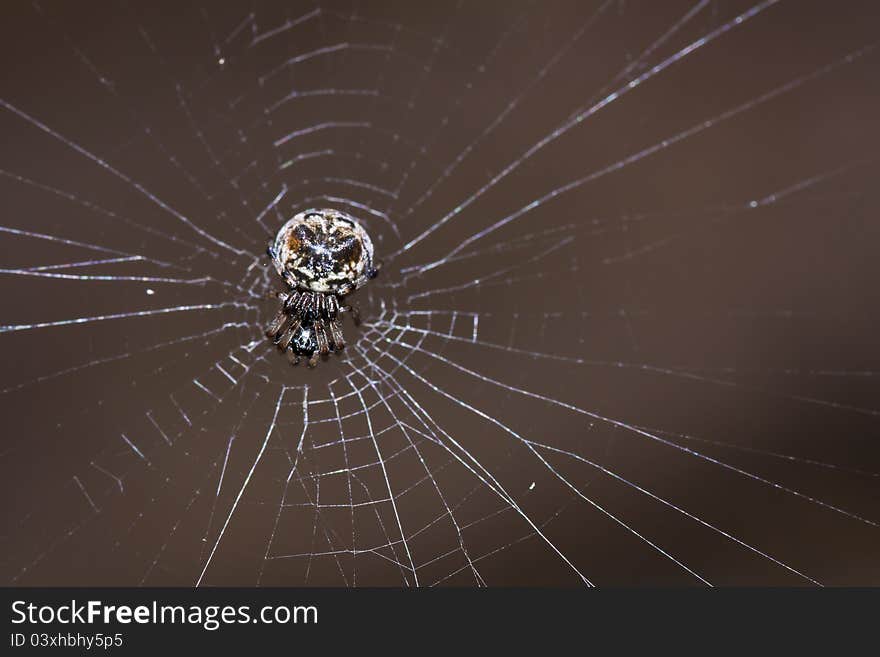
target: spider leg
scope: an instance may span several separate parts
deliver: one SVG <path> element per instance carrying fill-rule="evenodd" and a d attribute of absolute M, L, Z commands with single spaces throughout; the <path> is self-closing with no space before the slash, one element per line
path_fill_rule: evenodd
<path fill-rule="evenodd" d="M 342 350 L 345 346 L 345 341 L 339 320 L 335 318 L 331 318 L 328 322 L 330 332 L 335 350 Z"/>
<path fill-rule="evenodd" d="M 308 293 L 303 293 L 300 298 L 300 302 L 294 306 L 301 314 L 305 315 L 313 311 L 314 305 L 315 300 L 312 294 Z"/>
<path fill-rule="evenodd" d="M 274 338 L 280 333 L 287 320 L 288 316 L 284 308 L 282 307 L 267 327 L 265 332 L 267 337 Z"/>
<path fill-rule="evenodd" d="M 303 294 L 297 291 L 293 291 L 289 296 L 285 304 L 287 311 L 292 314 L 297 313 L 303 301 Z"/>
<path fill-rule="evenodd" d="M 326 328 L 324 321 L 320 318 L 319 318 L 314 321 L 313 327 L 318 348 L 316 352 L 321 356 L 325 356 L 329 351 L 329 346 Z"/>
<path fill-rule="evenodd" d="M 291 292 L 285 295 L 284 302 L 284 308 L 289 312 L 291 312 L 299 301 L 301 296 L 299 292 L 293 289 Z"/>
<path fill-rule="evenodd" d="M 287 329 L 278 341 L 279 348 L 283 351 L 287 349 L 295 334 L 301 324 L 301 319 L 297 318 L 293 318 L 290 323 Z"/>
<path fill-rule="evenodd" d="M 343 311 L 351 312 L 353 320 L 356 325 L 360 324 L 361 320 L 359 307 L 355 303 L 350 305 L 342 306 L 341 309 Z"/>

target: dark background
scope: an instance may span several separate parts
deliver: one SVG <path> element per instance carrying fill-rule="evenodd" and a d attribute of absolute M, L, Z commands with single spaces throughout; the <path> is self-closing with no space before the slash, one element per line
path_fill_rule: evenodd
<path fill-rule="evenodd" d="M 768 6 L 746 2 L 282 3 L 10 2 L 2 8 L 2 164 L 2 477 L 4 505 L 2 577 L 12 585 L 582 585 L 690 585 L 879 584 L 880 580 L 877 299 L 878 51 L 878 13 L 874 2 L 786 2 Z M 345 327 L 353 346 L 312 370 L 293 368 L 261 337 L 279 284 L 263 252 L 270 235 L 299 209 L 329 204 L 362 218 L 386 267 L 357 297 L 365 322 Z M 585 118 L 531 152 L 578 112 Z M 50 269 L 33 268 L 118 258 L 124 261 Z M 497 230 L 469 239 L 524 208 Z"/>

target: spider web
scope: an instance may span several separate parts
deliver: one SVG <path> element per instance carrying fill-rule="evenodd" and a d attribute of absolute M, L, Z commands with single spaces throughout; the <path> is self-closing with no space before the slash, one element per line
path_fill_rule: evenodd
<path fill-rule="evenodd" d="M 876 279 L 877 26 L 859 3 L 689 1 L 659 3 L 304 3 L 30 3 L 5 5 L 2 187 L 3 396 L 4 580 L 14 585 L 119 585 L 878 584 L 878 371 L 873 284 Z M 344 326 L 350 346 L 313 370 L 291 368 L 263 336 L 280 283 L 264 255 L 268 239 L 296 211 L 335 206 L 362 218 L 385 265 L 380 276 L 356 294 L 364 321 Z"/>

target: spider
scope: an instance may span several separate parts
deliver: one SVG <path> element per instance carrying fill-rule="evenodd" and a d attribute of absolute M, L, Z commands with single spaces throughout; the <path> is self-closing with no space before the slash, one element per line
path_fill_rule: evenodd
<path fill-rule="evenodd" d="M 288 286 L 288 291 L 277 293 L 282 305 L 265 332 L 286 356 L 292 365 L 299 364 L 301 357 L 308 357 L 308 365 L 313 368 L 320 357 L 345 347 L 339 314 L 346 311 L 352 312 L 355 323 L 359 323 L 359 313 L 356 307 L 341 304 L 341 299 L 362 286 L 377 275 L 381 264 L 375 262 L 372 242 L 366 231 L 354 217 L 334 209 L 310 209 L 296 215 L 282 226 L 268 248 L 268 254 L 276 270 Z"/>

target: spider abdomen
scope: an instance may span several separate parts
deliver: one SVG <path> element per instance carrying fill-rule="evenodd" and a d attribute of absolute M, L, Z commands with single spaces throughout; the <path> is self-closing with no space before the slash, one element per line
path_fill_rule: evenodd
<path fill-rule="evenodd" d="M 298 214 L 282 226 L 269 250 L 278 273 L 293 287 L 316 292 L 344 295 L 359 286 L 359 282 L 374 275 L 372 241 L 362 226 L 352 216 L 333 210 L 309 210 Z"/>

